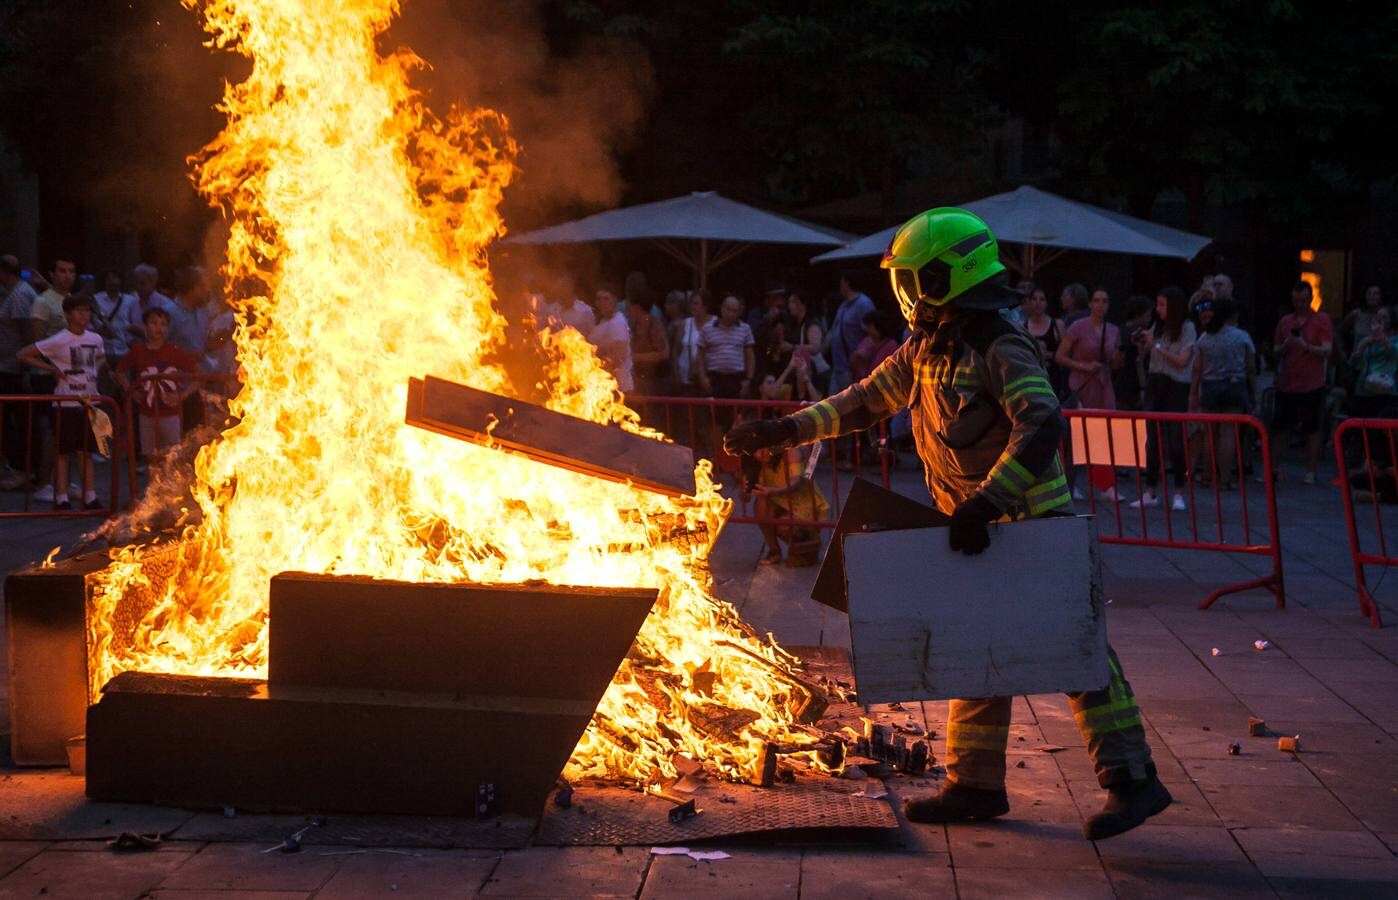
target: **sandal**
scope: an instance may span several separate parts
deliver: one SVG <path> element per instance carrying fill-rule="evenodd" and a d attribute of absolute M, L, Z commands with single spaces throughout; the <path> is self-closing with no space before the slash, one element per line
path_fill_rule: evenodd
<path fill-rule="evenodd" d="M 782 557 L 779 550 L 773 550 L 759 559 L 759 565 L 775 565 L 782 563 Z"/>

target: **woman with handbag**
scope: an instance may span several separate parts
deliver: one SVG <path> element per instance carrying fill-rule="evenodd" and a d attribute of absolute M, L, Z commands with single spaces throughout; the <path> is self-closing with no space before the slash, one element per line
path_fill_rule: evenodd
<path fill-rule="evenodd" d="M 1116 410 L 1116 401 L 1111 372 L 1121 366 L 1120 329 L 1106 320 L 1110 299 L 1106 289 L 1098 288 L 1091 295 L 1088 315 L 1073 322 L 1068 328 L 1055 356 L 1056 364 L 1068 370 L 1069 396 L 1065 406 L 1073 408 Z M 1108 463 L 1088 465 L 1091 486 L 1101 490 L 1104 499 L 1114 502 L 1117 498 L 1114 467 Z"/>

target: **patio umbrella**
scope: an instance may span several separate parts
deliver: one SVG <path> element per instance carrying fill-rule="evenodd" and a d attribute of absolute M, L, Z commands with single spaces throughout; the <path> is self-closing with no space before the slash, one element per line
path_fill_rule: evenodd
<path fill-rule="evenodd" d="M 525 245 L 581 243 L 600 241 L 646 240 L 693 270 L 697 285 L 706 287 L 708 274 L 755 244 L 774 244 L 832 246 L 848 242 L 853 236 L 730 200 L 714 192 L 694 192 L 687 196 L 606 211 L 573 221 L 505 238 L 503 243 Z"/>
<path fill-rule="evenodd" d="M 1020 245 L 1019 259 L 1005 259 L 1022 277 L 1032 278 L 1036 270 L 1071 249 L 1138 255 L 1192 259 L 1211 239 L 1055 195 L 1027 185 L 1015 190 L 967 203 L 962 206 L 985 220 L 1000 242 Z M 899 226 L 894 226 L 813 258 L 812 263 L 882 255 Z"/>

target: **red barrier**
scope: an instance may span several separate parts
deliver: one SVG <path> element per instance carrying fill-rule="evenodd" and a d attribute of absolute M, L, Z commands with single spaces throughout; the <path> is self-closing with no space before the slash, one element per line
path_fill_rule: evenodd
<path fill-rule="evenodd" d="M 864 448 L 865 432 L 797 448 L 798 457 L 747 463 L 722 451 L 722 436 L 737 420 L 766 413 L 784 415 L 808 405 L 802 402 L 711 398 L 627 396 L 627 403 L 641 414 L 643 422 L 693 450 L 696 460 L 706 458 L 714 462 L 716 474 L 727 473 L 737 478 L 741 488 L 732 522 L 798 528 L 834 528 L 843 497 L 842 477 L 875 469 L 884 488 L 889 486 L 892 454 L 888 444 L 886 422 L 871 430 L 877 438 L 873 450 Z M 762 486 L 764 477 L 775 496 L 790 496 L 790 501 L 780 505 L 813 509 L 825 504 L 829 512 L 820 518 L 777 514 L 773 503 L 758 500 L 764 494 L 752 488 Z M 793 493 L 792 485 L 805 478 Z M 837 451 L 845 455 L 837 460 Z"/>
<path fill-rule="evenodd" d="M 23 484 L 23 502 L 20 510 L 0 510 L 0 518 L 76 516 L 107 517 L 119 507 L 119 448 L 129 430 L 124 413 L 115 400 L 104 396 L 86 398 L 75 395 L 31 394 L 8 394 L 0 396 L 0 448 L 19 454 L 20 460 L 8 459 L 10 467 L 21 473 L 31 473 L 36 481 Z M 114 432 L 108 458 L 111 464 L 108 501 L 104 508 L 85 510 L 81 495 L 69 498 L 73 508 L 65 511 L 54 508 L 55 501 L 34 501 L 32 495 L 36 489 L 54 480 L 53 457 L 62 435 L 62 422 L 55 404 L 64 401 L 83 401 L 108 413 Z M 82 455 L 98 452 L 91 429 L 84 429 Z M 76 477 L 81 483 L 81 465 L 76 472 L 69 470 L 70 483 Z M 22 430 L 22 438 L 6 431 L 7 426 Z M 24 408 L 20 413 L 13 409 L 18 406 Z M 36 508 L 35 503 L 41 503 L 45 508 Z M 93 489 L 97 488 L 95 471 Z M 43 439 L 50 436 L 51 444 Z"/>
<path fill-rule="evenodd" d="M 1260 420 L 1250 415 L 1218 413 L 1179 413 L 1077 409 L 1067 411 L 1071 439 L 1064 453 L 1065 466 L 1076 459 L 1092 468 L 1108 469 L 1112 486 L 1099 516 L 1099 539 L 1104 543 L 1248 554 L 1271 557 L 1271 573 L 1215 590 L 1198 605 L 1205 610 L 1223 595 L 1264 587 L 1274 595 L 1277 608 L 1285 607 L 1284 581 L 1269 433 Z M 1250 504 L 1244 441 L 1237 438 L 1244 427 L 1257 434 L 1264 496 Z M 1121 497 L 1115 473 L 1124 467 L 1135 471 L 1135 497 L 1141 499 L 1154 480 L 1155 506 Z M 1265 515 L 1265 534 L 1256 534 L 1253 523 L 1259 502 Z M 1171 486 L 1180 492 L 1186 510 L 1171 509 Z M 1094 490 L 1089 494 L 1091 512 L 1099 515 L 1099 501 Z M 1236 490 L 1220 482 L 1231 482 L 1230 473 L 1238 478 Z"/>
<path fill-rule="evenodd" d="M 1398 457 L 1395 447 L 1395 432 L 1398 428 L 1398 420 L 1386 419 L 1350 419 L 1341 423 L 1333 435 L 1341 493 L 1361 614 L 1367 617 L 1375 628 L 1382 627 L 1380 611 L 1367 583 L 1364 566 L 1368 565 L 1389 566 L 1398 564 L 1398 557 L 1388 551 L 1381 502 L 1398 503 L 1398 483 L 1395 479 L 1395 461 Z M 1372 509 L 1377 552 L 1363 549 L 1354 494 L 1357 489 L 1366 492 Z M 1376 456 L 1374 442 L 1379 444 Z"/>

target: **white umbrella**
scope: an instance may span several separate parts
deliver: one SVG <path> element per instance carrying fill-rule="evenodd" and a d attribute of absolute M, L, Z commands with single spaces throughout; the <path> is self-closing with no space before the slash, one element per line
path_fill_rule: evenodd
<path fill-rule="evenodd" d="M 582 243 L 600 241 L 647 240 L 692 269 L 700 286 L 706 285 L 708 273 L 758 243 L 821 246 L 830 246 L 848 242 L 853 236 L 726 199 L 714 192 L 694 192 L 687 196 L 607 211 L 573 221 L 505 238 L 503 243 L 524 245 Z M 710 242 L 717 244 L 711 256 Z"/>
<path fill-rule="evenodd" d="M 1032 277 L 1036 270 L 1070 249 L 1138 255 L 1192 259 L 1211 239 L 1069 199 L 1027 186 L 962 205 L 984 219 L 1001 243 L 1021 244 L 1020 260 L 1006 260 L 1025 277 Z M 895 226 L 852 242 L 846 246 L 814 257 L 812 263 L 881 255 L 900 226 Z M 1050 248 L 1041 254 L 1040 248 Z"/>

